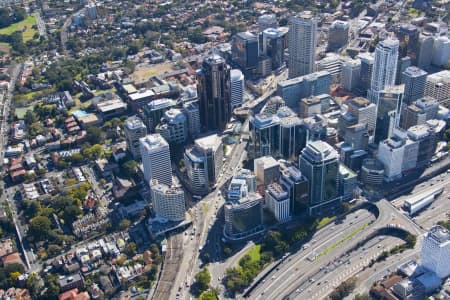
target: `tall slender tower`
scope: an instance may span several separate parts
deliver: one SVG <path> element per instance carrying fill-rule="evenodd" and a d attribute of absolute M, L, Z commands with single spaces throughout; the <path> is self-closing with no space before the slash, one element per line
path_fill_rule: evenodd
<path fill-rule="evenodd" d="M 172 186 L 172 172 L 169 146 L 166 140 L 159 134 L 151 134 L 139 139 L 140 145 L 140 150 L 143 164 L 144 176 L 147 182 L 154 179 L 158 180 L 158 182 L 162 183 L 168 186 Z"/>
<path fill-rule="evenodd" d="M 133 158 L 137 159 L 141 159 L 140 146 L 139 139 L 147 135 L 147 128 L 139 117 L 135 116 L 127 118 L 124 124 L 124 131 L 128 149 L 132 153 Z"/>
<path fill-rule="evenodd" d="M 197 70 L 198 85 L 197 85 L 199 101 L 201 128 L 203 132 L 211 131 L 224 130 L 231 116 L 230 66 L 228 66 L 223 58 L 216 54 L 212 54 L 203 61 L 202 69 Z"/>
<path fill-rule="evenodd" d="M 306 12 L 298 16 L 295 16 L 290 19 L 289 38 L 289 78 L 293 78 L 309 74 L 314 71 L 315 51 L 317 40 L 317 22 L 313 17 L 311 13 Z"/>
<path fill-rule="evenodd" d="M 385 87 L 394 85 L 395 83 L 397 63 L 398 59 L 399 43 L 397 39 L 388 38 L 378 43 L 375 50 L 375 56 L 374 63 L 371 80 L 370 88 L 368 92 L 368 97 L 370 101 L 374 103 L 378 103 L 379 93 L 385 89 Z"/>

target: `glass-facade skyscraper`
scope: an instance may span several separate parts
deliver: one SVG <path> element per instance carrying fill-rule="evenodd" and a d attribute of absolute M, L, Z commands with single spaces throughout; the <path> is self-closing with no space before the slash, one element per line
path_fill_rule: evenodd
<path fill-rule="evenodd" d="M 337 151 L 327 143 L 322 141 L 314 141 L 307 144 L 300 156 L 300 171 L 309 180 L 309 208 L 311 213 L 320 210 L 321 206 L 331 203 L 339 199 L 339 191 L 338 187 L 339 183 L 339 161 Z"/>
<path fill-rule="evenodd" d="M 231 101 L 230 78 L 230 68 L 226 63 L 224 59 L 218 55 L 214 54 L 204 59 L 202 68 L 197 71 L 198 84 L 197 85 L 199 101 L 200 118 L 201 128 L 202 132 L 215 131 L 223 131 L 231 116 Z"/>

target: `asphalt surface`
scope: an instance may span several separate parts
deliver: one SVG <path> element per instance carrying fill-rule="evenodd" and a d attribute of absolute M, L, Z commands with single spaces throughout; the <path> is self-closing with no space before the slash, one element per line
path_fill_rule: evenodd
<path fill-rule="evenodd" d="M 385 200 L 381 200 L 376 204 L 379 210 L 379 217 L 373 223 L 369 224 L 375 217 L 364 215 L 364 210 L 359 210 L 348 215 L 342 224 L 338 227 L 334 224 L 330 224 L 319 231 L 312 237 L 312 241 L 316 240 L 313 250 L 309 249 L 298 252 L 291 255 L 284 261 L 282 265 L 267 275 L 263 281 L 251 292 L 250 299 L 282 299 L 290 291 L 296 289 L 301 278 L 308 278 L 308 274 L 314 274 L 332 260 L 340 256 L 349 250 L 358 243 L 362 241 L 370 234 L 382 227 L 391 224 L 395 224 L 415 234 L 421 234 L 423 230 L 402 213 Z M 313 257 L 316 256 L 314 260 L 308 260 L 308 257 Z M 349 234 L 352 238 L 347 238 Z"/>
<path fill-rule="evenodd" d="M 224 203 L 224 199 L 219 196 L 221 187 L 232 177 L 238 172 L 246 155 L 246 143 L 244 141 L 235 145 L 231 153 L 224 163 L 222 174 L 217 181 L 217 188 L 193 206 L 189 212 L 193 219 L 193 226 L 187 231 L 187 235 L 184 235 L 182 247 L 183 258 L 180 258 L 180 268 L 172 286 L 169 299 L 190 299 L 192 296 L 190 288 L 194 281 L 195 274 L 197 274 L 203 266 L 199 258 L 199 253 L 205 249 L 212 260 L 221 260 L 220 240 L 222 236 L 222 225 L 218 213 L 220 214 L 220 209 Z M 242 126 L 242 132 L 248 132 L 248 119 Z M 216 234 L 211 235 L 210 232 L 214 227 Z"/>

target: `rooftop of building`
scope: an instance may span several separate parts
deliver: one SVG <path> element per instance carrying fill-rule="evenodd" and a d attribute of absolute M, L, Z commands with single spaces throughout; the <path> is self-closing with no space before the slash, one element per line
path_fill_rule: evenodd
<path fill-rule="evenodd" d="M 407 75 L 408 76 L 413 77 L 426 76 L 428 73 L 425 71 L 415 66 L 411 66 L 407 68 L 406 69 L 403 74 Z"/>
<path fill-rule="evenodd" d="M 198 111 L 198 105 L 197 101 L 189 101 L 191 102 L 187 102 L 183 103 L 183 108 L 187 110 L 188 111 Z"/>
<path fill-rule="evenodd" d="M 378 45 L 381 45 L 379 46 L 389 48 L 394 47 L 398 47 L 399 43 L 399 40 L 395 38 L 389 37 L 385 39 L 381 41 L 380 41 Z"/>
<path fill-rule="evenodd" d="M 217 64 L 221 64 L 225 63 L 225 59 L 219 55 L 217 54 L 212 54 L 208 56 L 203 61 L 211 65 Z"/>
<path fill-rule="evenodd" d="M 361 61 L 368 62 L 373 64 L 374 60 L 374 56 L 373 53 L 365 52 L 361 53 L 359 53 L 357 57 L 361 59 Z"/>
<path fill-rule="evenodd" d="M 323 141 L 317 140 L 319 141 L 315 141 L 309 142 L 305 148 L 302 152 L 302 156 L 304 156 L 316 162 L 338 159 L 338 154 L 336 150 L 330 145 L 327 143 Z"/>
<path fill-rule="evenodd" d="M 189 148 L 185 149 L 185 154 L 189 160 L 195 163 L 199 163 L 204 162 L 205 158 L 203 154 L 196 148 L 194 147 Z"/>
<path fill-rule="evenodd" d="M 168 148 L 168 144 L 167 142 L 160 134 L 156 133 L 157 134 L 150 134 L 146 136 L 139 139 L 140 143 L 144 145 L 145 146 L 147 150 L 157 149 L 161 147 L 167 146 Z"/>
<path fill-rule="evenodd" d="M 244 76 L 242 72 L 240 71 L 242 70 L 236 69 L 232 69 L 230 72 L 230 78 L 232 81 L 243 80 L 244 78 Z"/>
<path fill-rule="evenodd" d="M 147 89 L 147 90 L 137 92 L 129 95 L 129 96 L 132 101 L 136 101 L 144 98 L 154 96 L 155 94 L 151 89 Z"/>
<path fill-rule="evenodd" d="M 59 284 L 61 287 L 66 286 L 72 282 L 77 282 L 81 280 L 82 280 L 82 278 L 80 274 L 78 273 L 68 276 L 64 276 L 59 278 Z"/>
<path fill-rule="evenodd" d="M 345 21 L 340 20 L 336 20 L 331 24 L 331 28 L 345 29 L 349 28 L 349 23 Z"/>
<path fill-rule="evenodd" d="M 408 136 L 414 140 L 417 140 L 425 137 L 429 135 L 430 135 L 430 127 L 425 124 L 421 124 L 417 125 L 410 127 L 407 131 Z"/>
<path fill-rule="evenodd" d="M 384 90 L 383 89 L 383 93 L 388 94 L 402 94 L 404 93 L 404 89 L 405 85 L 403 84 L 398 85 L 386 86 Z"/>
<path fill-rule="evenodd" d="M 168 195 L 177 195 L 184 194 L 184 192 L 182 188 L 178 186 L 173 186 L 175 185 L 169 186 L 168 185 L 161 183 L 160 184 L 157 180 L 153 179 L 150 183 L 150 187 L 153 192 L 157 192 L 161 194 Z"/>
<path fill-rule="evenodd" d="M 349 179 L 348 178 L 358 177 L 357 176 L 357 174 L 349 168 L 343 164 L 339 164 L 339 173 L 341 177 Z"/>
<path fill-rule="evenodd" d="M 328 71 L 324 70 L 322 70 L 310 74 L 297 77 L 283 81 L 279 82 L 278 85 L 278 86 L 282 87 L 286 87 L 297 84 L 301 83 L 304 80 L 312 80 L 316 79 L 320 77 L 328 76 L 332 76 L 331 75 Z"/>
<path fill-rule="evenodd" d="M 125 127 L 131 130 L 134 130 L 146 127 L 145 125 L 139 117 L 135 116 L 131 116 L 125 120 Z"/>
<path fill-rule="evenodd" d="M 263 35 L 266 37 L 273 38 L 277 38 L 281 37 L 283 33 L 277 29 L 275 28 L 268 28 L 263 31 Z"/>
<path fill-rule="evenodd" d="M 213 134 L 208 136 L 200 138 L 199 138 L 195 140 L 195 144 L 202 149 L 212 149 L 215 151 L 222 145 L 222 141 L 220 137 L 216 134 Z"/>
<path fill-rule="evenodd" d="M 384 166 L 381 162 L 376 159 L 372 158 L 367 158 L 363 160 L 362 166 L 367 169 L 378 171 L 384 171 Z"/>
<path fill-rule="evenodd" d="M 307 105 L 320 104 L 321 100 L 321 99 L 316 96 L 312 96 L 310 97 L 301 99 L 301 102 Z"/>
<path fill-rule="evenodd" d="M 147 107 L 151 109 L 149 110 L 156 110 L 160 109 L 165 108 L 176 105 L 176 101 L 168 98 L 163 98 L 159 99 L 156 99 L 147 104 Z"/>
<path fill-rule="evenodd" d="M 254 161 L 255 166 L 259 164 L 262 164 L 265 170 L 266 169 L 276 167 L 280 166 L 279 165 L 278 161 L 274 158 L 271 156 L 264 156 L 256 159 Z"/>
<path fill-rule="evenodd" d="M 288 193 L 283 187 L 283 186 L 278 183 L 274 182 L 274 183 L 269 184 L 266 189 L 268 193 L 278 200 L 283 200 L 287 198 L 288 197 Z"/>
<path fill-rule="evenodd" d="M 446 243 L 450 243 L 450 234 L 449 230 L 440 225 L 436 225 L 431 228 L 426 235 L 427 237 L 432 239 L 436 241 L 437 243 L 441 244 Z"/>
<path fill-rule="evenodd" d="M 449 84 L 450 82 L 450 70 L 444 70 L 433 74 L 429 74 L 427 77 L 427 81 L 429 82 L 438 83 L 445 83 Z"/>
<path fill-rule="evenodd" d="M 184 122 L 186 121 L 186 117 L 184 114 L 180 109 L 176 108 L 172 108 L 170 109 L 164 113 L 164 118 L 165 122 L 170 123 L 175 123 Z"/>
<path fill-rule="evenodd" d="M 236 36 L 244 40 L 256 40 L 257 38 L 253 33 L 246 31 L 247 32 L 242 32 L 236 33 Z"/>
<path fill-rule="evenodd" d="M 245 205 L 248 207 L 247 205 L 252 206 L 257 204 L 263 202 L 263 198 L 259 193 L 249 192 L 245 197 L 241 197 L 238 199 L 230 201 L 227 201 L 225 205 L 228 209 L 233 208 L 239 207 L 240 206 Z"/>
<path fill-rule="evenodd" d="M 413 104 L 414 105 L 420 108 L 425 108 L 431 106 L 436 106 L 438 105 L 438 101 L 434 98 L 429 96 L 425 96 L 415 101 Z"/>

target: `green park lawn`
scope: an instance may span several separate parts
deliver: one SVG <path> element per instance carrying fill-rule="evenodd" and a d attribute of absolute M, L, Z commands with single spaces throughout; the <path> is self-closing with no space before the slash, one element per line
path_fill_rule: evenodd
<path fill-rule="evenodd" d="M 37 24 L 36 23 L 36 17 L 33 15 L 29 15 L 28 17 L 20 22 L 12 24 L 6 28 L 0 29 L 0 34 L 10 35 L 11 34 L 16 31 L 23 31 L 23 41 L 25 42 L 32 39 L 37 30 L 33 29 L 32 26 Z"/>
<path fill-rule="evenodd" d="M 261 257 L 261 252 L 260 254 L 261 249 L 261 245 L 259 244 L 254 246 L 245 253 L 251 257 L 251 261 L 259 261 Z"/>

